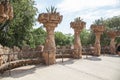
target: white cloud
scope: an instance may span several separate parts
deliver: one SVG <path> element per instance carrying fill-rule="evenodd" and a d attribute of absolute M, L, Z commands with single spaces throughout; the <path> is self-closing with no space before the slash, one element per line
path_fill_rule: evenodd
<path fill-rule="evenodd" d="M 58 9 L 60 9 L 60 11 L 71 12 L 79 11 L 84 9 L 93 8 L 107 6 L 114 6 L 118 3 L 117 2 L 116 0 L 63 0 L 63 2 L 57 5 Z"/>
<path fill-rule="evenodd" d="M 118 4 L 118 0 L 62 0 L 61 3 L 57 4 L 56 3 L 56 2 L 53 3 L 57 5 L 55 6 L 59 9 L 57 10 L 60 11 L 60 14 L 63 15 L 63 19 L 61 24 L 59 24 L 55 31 L 60 31 L 64 33 L 72 33 L 72 34 L 74 33 L 73 29 L 70 28 L 70 22 L 74 20 L 74 18 L 78 17 L 80 16 L 87 24 L 86 23 L 86 27 L 88 30 L 90 26 L 93 22 L 94 21 L 97 19 L 100 19 L 102 17 L 106 19 L 107 18 L 115 16 L 120 15 L 120 9 L 119 5 L 116 4 Z M 40 2 L 42 1 L 35 0 L 39 2 L 36 2 L 37 5 L 36 6 L 39 10 L 39 12 L 44 12 L 45 8 L 49 5 L 49 3 L 45 3 L 47 4 Z M 37 25 L 38 27 L 42 24 L 37 23 L 36 27 Z"/>
<path fill-rule="evenodd" d="M 105 16 L 107 17 L 111 17 L 120 15 L 120 8 L 119 10 L 117 9 L 113 10 L 107 10 Z"/>

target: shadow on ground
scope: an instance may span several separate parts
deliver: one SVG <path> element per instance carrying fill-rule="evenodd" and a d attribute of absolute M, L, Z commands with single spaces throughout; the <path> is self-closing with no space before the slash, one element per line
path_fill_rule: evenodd
<path fill-rule="evenodd" d="M 99 57 L 95 56 L 90 56 L 83 59 L 94 61 L 99 61 L 103 60 Z"/>
<path fill-rule="evenodd" d="M 18 78 L 23 77 L 27 75 L 34 74 L 37 68 L 42 69 L 47 67 L 49 67 L 42 64 L 39 65 L 31 65 L 31 67 L 29 68 L 21 68 L 23 67 L 16 68 L 12 70 L 11 71 L 11 75 L 9 75 L 9 71 L 6 71 L 4 74 L 0 75 L 0 80 L 4 78 L 10 77 L 14 78 Z M 29 67 L 27 66 L 22 66 L 25 67 Z"/>
<path fill-rule="evenodd" d="M 108 56 L 107 54 L 104 56 L 111 57 L 120 58 L 120 56 L 118 55 L 109 54 Z"/>
<path fill-rule="evenodd" d="M 73 64 L 75 61 L 75 59 L 71 59 L 71 58 L 67 60 L 63 59 L 63 63 L 62 60 L 58 61 L 57 60 L 57 64 L 66 65 Z"/>

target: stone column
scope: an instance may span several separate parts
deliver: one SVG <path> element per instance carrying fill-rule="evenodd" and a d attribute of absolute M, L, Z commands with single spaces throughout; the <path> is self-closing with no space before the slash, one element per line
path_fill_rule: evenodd
<path fill-rule="evenodd" d="M 110 38 L 111 38 L 110 45 L 110 51 L 112 54 L 116 54 L 115 41 L 116 35 L 116 31 L 108 31 L 107 33 Z"/>
<path fill-rule="evenodd" d="M 82 47 L 80 37 L 80 33 L 84 27 L 85 27 L 86 23 L 80 20 L 76 21 L 70 23 L 71 26 L 74 30 L 74 45 L 73 58 L 80 59 L 78 58 L 82 58 Z"/>
<path fill-rule="evenodd" d="M 74 58 L 82 58 L 82 47 L 80 37 L 80 32 L 82 32 L 78 30 L 74 30 L 74 56 L 73 54 Z"/>
<path fill-rule="evenodd" d="M 95 44 L 94 43 L 95 49 L 95 54 L 93 55 L 100 56 L 101 52 L 101 50 L 100 39 L 101 33 L 97 32 L 95 33 L 96 37 Z"/>
<path fill-rule="evenodd" d="M 91 25 L 91 28 L 95 34 L 96 37 L 94 47 L 95 47 L 95 51 L 94 55 L 96 56 L 100 56 L 101 52 L 100 37 L 101 35 L 105 29 L 103 25 Z"/>
<path fill-rule="evenodd" d="M 56 50 L 54 36 L 54 30 L 57 25 L 58 24 L 53 24 L 55 23 L 51 24 L 53 23 L 48 23 L 44 25 L 46 27 L 47 35 L 44 47 L 44 51 L 43 56 L 45 60 L 45 63 L 48 64 L 54 64 L 55 62 L 55 58 L 56 60 L 55 56 L 56 58 Z M 49 60 L 48 58 L 49 56 Z"/>
<path fill-rule="evenodd" d="M 62 16 L 58 13 L 43 13 L 39 15 L 38 19 L 40 23 L 44 23 L 43 24 L 46 29 L 47 33 L 47 35 L 45 43 L 43 53 L 43 57 L 46 65 L 47 64 L 48 65 L 53 64 L 57 61 L 55 61 L 56 57 L 56 47 L 54 37 L 54 31 L 56 26 L 57 28 L 57 26 L 62 20 Z"/>

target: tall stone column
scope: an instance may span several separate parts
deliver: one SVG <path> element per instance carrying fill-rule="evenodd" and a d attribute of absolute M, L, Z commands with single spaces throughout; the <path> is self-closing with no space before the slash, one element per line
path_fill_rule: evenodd
<path fill-rule="evenodd" d="M 44 26 L 46 27 L 47 35 L 44 47 L 44 51 L 43 56 L 45 60 L 45 63 L 48 64 L 54 64 L 55 62 L 56 57 L 55 59 L 56 56 L 56 50 L 54 38 L 54 30 L 57 25 L 55 23 L 54 25 L 50 23 L 46 23 Z"/>
<path fill-rule="evenodd" d="M 95 54 L 93 55 L 100 56 L 101 52 L 101 50 L 100 39 L 101 33 L 97 32 L 95 33 L 96 37 L 95 44 L 94 43 L 95 49 Z"/>
<path fill-rule="evenodd" d="M 116 54 L 115 41 L 116 35 L 116 31 L 108 31 L 107 33 L 110 38 L 111 38 L 110 45 L 110 51 L 112 54 Z"/>
<path fill-rule="evenodd" d="M 83 21 L 79 19 L 78 20 L 74 20 L 76 21 L 70 23 L 70 25 L 74 30 L 74 45 L 73 58 L 77 58 L 75 59 L 79 58 L 77 59 L 82 58 L 82 47 L 80 38 L 80 34 L 83 28 L 85 27 L 86 23 Z"/>
<path fill-rule="evenodd" d="M 74 56 L 73 54 L 74 58 L 82 58 L 82 47 L 81 43 L 80 36 L 81 31 L 76 29 L 74 31 Z"/>
<path fill-rule="evenodd" d="M 94 55 L 96 56 L 100 56 L 101 52 L 101 50 L 100 39 L 101 35 L 105 29 L 103 25 L 91 25 L 91 28 L 95 34 L 96 37 L 94 47 L 95 47 L 95 51 Z"/>
<path fill-rule="evenodd" d="M 45 63 L 46 64 L 51 65 L 49 64 L 54 64 L 56 61 L 56 49 L 54 37 L 54 31 L 56 26 L 57 28 L 57 26 L 62 20 L 62 16 L 58 13 L 43 13 L 39 15 L 38 20 L 41 24 L 42 22 L 45 28 L 46 28 L 47 34 L 46 40 L 45 43 L 43 52 L 43 56 Z"/>

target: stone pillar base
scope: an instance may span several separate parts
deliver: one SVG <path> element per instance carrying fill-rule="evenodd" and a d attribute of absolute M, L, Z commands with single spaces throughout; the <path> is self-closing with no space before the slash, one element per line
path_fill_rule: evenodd
<path fill-rule="evenodd" d="M 75 52 L 74 50 L 73 54 L 73 58 L 76 59 L 81 59 L 82 58 L 82 54 L 79 52 Z"/>
<path fill-rule="evenodd" d="M 119 57 L 120 55 L 120 50 L 118 53 Z"/>
<path fill-rule="evenodd" d="M 73 58 L 76 59 L 81 59 L 83 57 L 81 56 L 73 55 Z"/>
<path fill-rule="evenodd" d="M 49 53 L 49 54 L 47 53 L 43 53 L 43 57 L 46 65 L 51 65 L 56 63 L 56 54 L 54 53 Z"/>
<path fill-rule="evenodd" d="M 93 54 L 93 56 L 100 56 L 102 54 Z"/>

